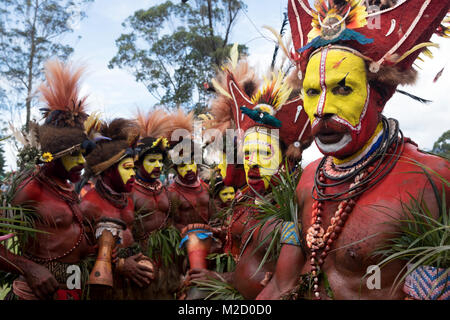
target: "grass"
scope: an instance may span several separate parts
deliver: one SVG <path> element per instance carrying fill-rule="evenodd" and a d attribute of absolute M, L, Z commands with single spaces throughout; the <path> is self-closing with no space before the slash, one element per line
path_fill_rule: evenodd
<path fill-rule="evenodd" d="M 436 283 L 444 279 L 450 271 L 450 208 L 447 208 L 446 201 L 446 194 L 445 189 L 449 187 L 449 182 L 443 177 L 436 172 L 414 161 L 421 169 L 420 173 L 425 174 L 432 188 L 435 200 L 439 211 L 437 217 L 430 209 L 430 203 L 426 203 L 422 196 L 414 196 L 409 194 L 409 201 L 402 203 L 402 212 L 401 217 L 391 222 L 398 227 L 397 231 L 391 233 L 391 236 L 388 241 L 374 251 L 374 256 L 381 256 L 382 259 L 378 266 L 383 267 L 392 262 L 397 260 L 406 261 L 405 265 L 397 275 L 391 288 L 391 292 L 397 290 L 401 284 L 403 284 L 407 276 L 420 266 L 430 266 L 438 268 L 445 268 L 446 272 L 436 282 Z M 435 181 L 442 184 L 442 190 L 440 193 Z"/>
<path fill-rule="evenodd" d="M 274 184 L 271 183 L 271 192 L 267 197 L 257 194 L 259 204 L 251 203 L 247 205 L 258 209 L 258 214 L 254 217 L 258 222 L 247 231 L 251 233 L 247 241 L 243 246 L 241 253 L 242 254 L 255 233 L 264 228 L 273 228 L 265 237 L 261 239 L 253 251 L 255 253 L 268 243 L 265 253 L 254 275 L 256 275 L 266 262 L 277 258 L 281 249 L 280 238 L 282 226 L 284 221 L 293 221 L 295 225 L 298 225 L 298 216 L 299 208 L 296 193 L 296 189 L 302 172 L 296 171 L 291 173 L 284 170 L 280 170 L 279 176 L 273 176 Z M 286 161 L 285 168 L 288 167 Z M 300 225 L 298 230 L 301 231 Z"/>
<path fill-rule="evenodd" d="M 4 286 L 0 288 L 0 300 L 4 300 L 5 297 L 9 290 L 7 286 Z"/>
<path fill-rule="evenodd" d="M 224 278 L 219 279 L 221 280 L 215 279 L 201 280 L 191 281 L 199 290 L 207 293 L 207 296 L 203 299 L 208 300 L 244 300 L 243 296 L 230 284 L 226 282 Z"/>

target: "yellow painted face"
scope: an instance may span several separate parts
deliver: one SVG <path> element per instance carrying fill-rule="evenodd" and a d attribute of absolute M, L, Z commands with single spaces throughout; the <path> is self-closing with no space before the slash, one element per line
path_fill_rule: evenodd
<path fill-rule="evenodd" d="M 365 64 L 363 59 L 345 50 L 331 49 L 326 48 L 316 54 L 309 60 L 303 85 L 304 95 L 304 108 L 311 121 L 312 127 L 314 127 L 317 118 L 326 114 L 334 114 L 338 117 L 337 121 L 355 130 L 360 123 L 366 107 L 368 99 L 368 85 Z"/>
<path fill-rule="evenodd" d="M 157 154 L 147 154 L 144 158 L 143 162 L 142 163 L 145 170 L 149 173 L 152 178 L 158 178 L 159 174 L 156 175 L 151 173 L 155 170 L 153 169 L 157 168 L 162 169 L 163 165 L 162 160 L 163 162 L 163 155 L 159 153 Z"/>
<path fill-rule="evenodd" d="M 259 172 L 264 184 L 265 189 L 268 189 L 270 182 L 272 176 L 277 173 L 282 160 L 282 155 L 278 138 L 267 133 L 261 132 L 251 132 L 245 136 L 243 149 L 244 157 L 244 167 L 247 183 L 249 183 L 249 173 L 253 167 L 259 167 Z"/>
<path fill-rule="evenodd" d="M 197 164 L 193 163 L 195 162 L 191 162 L 186 164 L 181 164 L 177 166 L 177 171 L 179 175 L 183 178 L 184 178 L 189 171 L 191 171 L 195 173 L 197 173 Z"/>
<path fill-rule="evenodd" d="M 62 157 L 61 158 L 62 163 L 67 172 L 70 172 L 71 169 L 77 166 L 82 166 L 85 164 L 85 160 L 83 156 L 81 151 L 80 151 L 67 155 L 66 155 Z"/>
<path fill-rule="evenodd" d="M 118 167 L 118 171 L 121 177 L 124 184 L 126 185 L 129 180 L 132 179 L 135 175 L 134 166 L 134 162 L 133 158 L 129 157 L 122 159 L 119 163 Z"/>
<path fill-rule="evenodd" d="M 233 200 L 235 197 L 235 191 L 233 187 L 229 186 L 230 187 L 224 187 L 219 193 L 220 200 L 224 203 L 226 203 Z"/>

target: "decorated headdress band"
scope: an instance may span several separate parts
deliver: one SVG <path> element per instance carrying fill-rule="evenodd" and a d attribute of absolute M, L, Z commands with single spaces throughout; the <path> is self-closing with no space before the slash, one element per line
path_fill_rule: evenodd
<path fill-rule="evenodd" d="M 288 12 L 294 45 L 296 51 L 292 53 L 292 59 L 297 61 L 304 74 L 311 52 L 321 47 L 338 45 L 348 47 L 358 52 L 360 56 L 369 62 L 369 71 L 373 73 L 381 73 L 378 80 L 386 79 L 389 84 L 395 83 L 400 84 L 408 80 L 403 77 L 389 78 L 388 73 L 396 74 L 389 69 L 395 68 L 401 72 L 409 70 L 420 53 L 424 51 L 426 47 L 435 45 L 428 42 L 434 32 L 444 36 L 448 33 L 448 29 L 441 24 L 449 9 L 450 3 L 446 1 L 436 0 L 409 0 L 399 1 L 391 7 L 367 13 L 363 0 L 316 0 L 315 5 L 315 10 L 310 7 L 307 0 L 288 0 Z"/>
<path fill-rule="evenodd" d="M 153 150 L 165 154 L 169 147 L 169 142 L 167 138 L 172 127 L 169 115 L 164 110 L 159 109 L 143 114 L 139 109 L 138 111 L 136 119 L 139 126 L 140 134 L 140 139 L 137 145 L 137 150 L 140 157 Z"/>
<path fill-rule="evenodd" d="M 96 148 L 86 157 L 88 174 L 96 176 L 100 174 L 107 169 L 125 158 L 130 157 L 134 159 L 136 155 L 135 148 L 139 135 L 139 129 L 137 123 L 133 121 L 120 118 L 119 119 L 115 119 L 109 123 L 96 123 L 93 127 L 100 127 L 100 132 L 90 134 L 99 137 L 103 137 L 98 139 Z"/>

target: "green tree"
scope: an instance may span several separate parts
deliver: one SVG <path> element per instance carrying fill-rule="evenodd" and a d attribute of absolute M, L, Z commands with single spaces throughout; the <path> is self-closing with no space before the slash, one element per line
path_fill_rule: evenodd
<path fill-rule="evenodd" d="M 26 129 L 31 117 L 31 110 L 33 106 L 33 99 L 36 82 L 42 79 L 42 71 L 44 62 L 51 57 L 59 57 L 65 60 L 73 51 L 71 46 L 60 42 L 65 34 L 73 32 L 75 23 L 86 17 L 84 9 L 87 4 L 94 0 L 1 0 L 0 5 L 0 75 L 7 80 L 12 89 L 20 96 L 16 108 L 26 107 Z"/>
<path fill-rule="evenodd" d="M 434 153 L 443 156 L 449 159 L 450 159 L 450 130 L 447 130 L 447 131 L 443 133 L 441 137 L 435 142 L 432 151 Z"/>
<path fill-rule="evenodd" d="M 216 68 L 221 65 L 229 53 L 231 32 L 241 10 L 245 9 L 245 4 L 239 0 L 192 0 L 184 3 L 168 1 L 152 7 L 146 10 L 138 10 L 122 24 L 128 32 L 121 35 L 116 41 L 118 51 L 109 64 L 109 68 L 117 67 L 127 69 L 134 75 L 137 81 L 142 82 L 159 103 L 170 108 L 181 106 L 198 111 L 206 106 L 207 93 L 203 86 L 214 74 Z M 240 52 L 246 51 L 245 47 L 241 45 Z"/>

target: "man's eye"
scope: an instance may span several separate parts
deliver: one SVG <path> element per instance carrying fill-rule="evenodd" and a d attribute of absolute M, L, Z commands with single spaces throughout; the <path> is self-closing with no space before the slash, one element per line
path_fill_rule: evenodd
<path fill-rule="evenodd" d="M 333 94 L 338 95 L 342 95 L 344 96 L 348 95 L 353 92 L 353 89 L 351 87 L 347 86 L 337 86 L 332 90 Z"/>
<path fill-rule="evenodd" d="M 271 155 L 270 151 L 266 151 L 262 150 L 260 151 L 260 155 L 266 157 Z"/>
<path fill-rule="evenodd" d="M 311 88 L 306 91 L 307 95 L 311 97 L 314 96 L 319 95 L 320 93 L 320 91 L 316 89 Z"/>
<path fill-rule="evenodd" d="M 245 152 L 244 150 L 244 155 L 247 156 L 251 155 L 250 154 L 250 153 L 247 149 Z"/>

